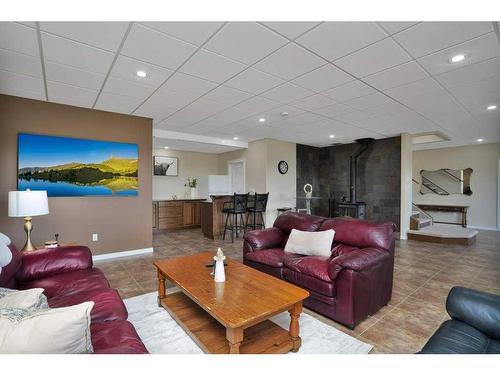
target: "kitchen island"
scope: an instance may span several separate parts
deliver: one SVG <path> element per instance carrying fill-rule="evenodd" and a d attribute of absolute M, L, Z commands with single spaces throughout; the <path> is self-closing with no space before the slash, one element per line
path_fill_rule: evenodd
<path fill-rule="evenodd" d="M 201 224 L 203 235 L 208 238 L 215 239 L 221 237 L 223 233 L 225 216 L 223 212 L 223 206 L 225 202 L 231 202 L 233 195 L 215 195 L 211 196 L 211 200 L 201 202 Z"/>

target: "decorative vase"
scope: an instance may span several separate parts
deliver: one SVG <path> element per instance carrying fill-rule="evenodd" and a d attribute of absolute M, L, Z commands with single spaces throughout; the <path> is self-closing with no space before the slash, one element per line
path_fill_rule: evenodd
<path fill-rule="evenodd" d="M 219 283 L 224 282 L 225 282 L 225 278 L 224 261 L 222 260 L 218 260 L 216 261 L 215 270 L 215 274 L 214 281 Z"/>
<path fill-rule="evenodd" d="M 191 187 L 190 190 L 190 198 L 192 199 L 196 199 L 197 197 L 197 189 L 195 187 Z"/>

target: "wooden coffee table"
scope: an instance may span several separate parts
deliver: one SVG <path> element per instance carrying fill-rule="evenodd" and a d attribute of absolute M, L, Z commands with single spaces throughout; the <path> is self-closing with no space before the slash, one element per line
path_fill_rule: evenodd
<path fill-rule="evenodd" d="M 221 354 L 258 353 L 284 353 L 299 350 L 301 343 L 299 335 L 299 316 L 302 311 L 302 301 L 310 295 L 307 291 L 274 277 L 261 272 L 230 259 L 226 259 L 227 267 L 225 267 L 226 281 L 222 283 L 216 283 L 211 275 L 211 269 L 205 266 L 212 263 L 214 252 L 205 252 L 190 256 L 155 261 L 158 277 L 158 301 L 201 348 L 204 352 Z M 267 319 L 287 310 L 290 314 L 290 326 L 288 331 Z M 166 278 L 181 288 L 181 292 L 167 294 L 165 284 Z"/>

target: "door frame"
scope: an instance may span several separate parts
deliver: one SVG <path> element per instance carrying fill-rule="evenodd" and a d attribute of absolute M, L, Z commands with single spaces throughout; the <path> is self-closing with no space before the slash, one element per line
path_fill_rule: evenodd
<path fill-rule="evenodd" d="M 246 183 L 246 159 L 235 159 L 227 161 L 227 165 L 228 175 L 230 176 L 231 180 L 231 189 L 232 187 L 232 177 L 230 172 L 231 166 L 231 164 L 242 163 L 243 169 L 243 182 L 244 192 L 248 191 L 247 190 Z M 231 192 L 234 193 L 234 192 L 235 191 Z"/>

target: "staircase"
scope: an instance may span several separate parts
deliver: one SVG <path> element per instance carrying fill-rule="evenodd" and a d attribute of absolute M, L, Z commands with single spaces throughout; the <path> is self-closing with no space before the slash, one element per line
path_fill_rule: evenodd
<path fill-rule="evenodd" d="M 413 211 L 411 216 L 410 219 L 410 229 L 413 230 L 419 230 L 422 228 L 432 225 L 432 219 L 423 215 L 422 215 L 420 211 Z"/>

